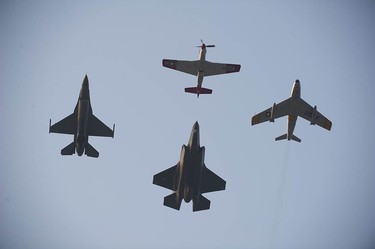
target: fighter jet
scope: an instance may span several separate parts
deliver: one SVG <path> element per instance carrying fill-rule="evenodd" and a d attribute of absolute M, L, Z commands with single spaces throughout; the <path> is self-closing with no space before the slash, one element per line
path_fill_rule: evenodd
<path fill-rule="evenodd" d="M 197 94 L 198 98 L 200 94 L 212 94 L 212 89 L 203 88 L 202 84 L 204 76 L 209 76 L 230 73 L 239 72 L 242 65 L 234 64 L 229 64 L 215 63 L 206 61 L 206 52 L 208 47 L 215 47 L 215 45 L 207 45 L 201 40 L 202 45 L 196 47 L 200 47 L 199 60 L 189 61 L 169 59 L 163 59 L 161 64 L 165 67 L 180 71 L 186 73 L 197 76 L 197 87 L 191 87 L 185 88 L 185 92 Z"/>
<path fill-rule="evenodd" d="M 299 116 L 309 121 L 311 125 L 318 125 L 330 131 L 333 123 L 317 111 L 317 106 L 312 107 L 300 97 L 301 88 L 299 79 L 297 79 L 294 84 L 291 93 L 291 97 L 277 104 L 276 106 L 275 102 L 272 107 L 252 117 L 252 125 L 253 125 L 267 121 L 274 122 L 275 119 L 288 115 L 287 133 L 274 139 L 277 141 L 285 139 L 300 142 L 302 140 L 293 134 L 296 123 L 298 116 Z"/>
<path fill-rule="evenodd" d="M 222 190 L 225 189 L 226 182 L 207 168 L 204 163 L 205 147 L 200 145 L 199 132 L 199 125 L 197 121 L 193 127 L 189 141 L 187 146 L 183 145 L 181 150 L 180 161 L 174 166 L 153 176 L 153 184 L 155 184 L 169 189 L 175 192 L 164 198 L 164 205 L 174 209 L 179 210 L 181 205 L 182 199 L 187 203 L 193 200 L 193 211 L 205 210 L 210 208 L 210 201 L 201 195 L 204 193 Z"/>
<path fill-rule="evenodd" d="M 88 156 L 98 158 L 99 152 L 88 143 L 88 137 L 93 136 L 114 137 L 114 133 L 115 125 L 113 125 L 113 130 L 112 130 L 99 120 L 93 113 L 90 101 L 89 86 L 87 74 L 83 81 L 79 96 L 78 101 L 73 113 L 57 123 L 51 126 L 51 119 L 49 126 L 49 133 L 57 133 L 74 135 L 74 141 L 60 151 L 62 155 L 73 155 L 76 151 L 79 157 L 84 153 Z"/>

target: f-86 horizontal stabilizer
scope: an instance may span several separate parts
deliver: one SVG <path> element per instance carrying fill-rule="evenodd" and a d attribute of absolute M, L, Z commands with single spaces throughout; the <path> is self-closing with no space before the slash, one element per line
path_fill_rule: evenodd
<path fill-rule="evenodd" d="M 198 95 L 201 94 L 212 94 L 212 89 L 205 88 L 199 87 L 188 87 L 190 88 L 185 88 L 185 92 L 189 93 L 198 94 Z"/>
<path fill-rule="evenodd" d="M 210 201 L 202 195 L 199 195 L 198 198 L 194 199 L 193 202 L 193 212 L 197 211 L 206 210 L 210 208 Z"/>
<path fill-rule="evenodd" d="M 285 134 L 280 136 L 276 138 L 275 137 L 275 141 L 277 141 L 284 140 L 288 138 L 287 135 L 288 134 Z M 300 140 L 297 136 L 293 135 L 292 134 L 291 140 L 293 140 L 297 142 L 301 142 L 301 138 Z M 288 140 L 290 140 L 289 138 Z"/>

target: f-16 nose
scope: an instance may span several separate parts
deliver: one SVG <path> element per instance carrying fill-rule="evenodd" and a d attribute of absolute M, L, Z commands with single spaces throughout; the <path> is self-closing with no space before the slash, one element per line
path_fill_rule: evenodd
<path fill-rule="evenodd" d="M 82 86 L 86 88 L 88 88 L 89 87 L 88 78 L 87 74 L 86 74 L 84 79 L 83 82 Z"/>

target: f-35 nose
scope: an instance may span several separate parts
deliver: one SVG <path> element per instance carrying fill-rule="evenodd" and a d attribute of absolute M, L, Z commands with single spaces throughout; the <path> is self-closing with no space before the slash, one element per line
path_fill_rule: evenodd
<path fill-rule="evenodd" d="M 198 121 L 196 121 L 193 126 L 193 130 L 198 131 L 199 131 L 199 125 Z"/>

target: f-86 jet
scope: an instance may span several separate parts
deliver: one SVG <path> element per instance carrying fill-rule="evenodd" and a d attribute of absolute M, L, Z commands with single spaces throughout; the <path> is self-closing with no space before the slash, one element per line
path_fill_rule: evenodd
<path fill-rule="evenodd" d="M 296 123 L 298 116 L 303 118 L 309 121 L 311 125 L 317 125 L 330 131 L 333 123 L 319 112 L 317 111 L 317 107 L 316 105 L 313 107 L 306 102 L 301 98 L 301 88 L 300 81 L 297 79 L 294 84 L 291 93 L 291 97 L 277 104 L 274 102 L 273 106 L 262 112 L 253 116 L 252 119 L 252 126 L 266 121 L 274 122 L 275 119 L 288 115 L 287 133 L 274 139 L 277 141 L 285 139 L 300 142 L 302 141 L 299 138 L 293 134 Z"/>
<path fill-rule="evenodd" d="M 199 130 L 199 125 L 197 121 L 193 126 L 188 145 L 182 145 L 180 158 L 179 162 L 174 166 L 153 176 L 153 184 L 170 189 L 174 192 L 164 198 L 164 205 L 174 209 L 179 210 L 181 205 L 182 199 L 186 202 L 193 201 L 193 211 L 205 210 L 210 208 L 210 201 L 201 194 L 220 190 L 224 190 L 226 185 L 225 181 L 207 168 L 204 162 L 205 150 L 204 146 L 200 147 Z"/>
<path fill-rule="evenodd" d="M 235 64 L 231 64 L 215 63 L 206 61 L 206 56 L 207 48 L 215 47 L 215 45 L 207 45 L 201 40 L 202 45 L 196 47 L 200 47 L 199 60 L 189 61 L 184 60 L 164 59 L 162 61 L 162 65 L 165 67 L 176 70 L 196 76 L 197 76 L 197 87 L 191 87 L 185 88 L 185 92 L 190 93 L 197 94 L 197 98 L 201 94 L 211 94 L 213 89 L 204 88 L 202 87 L 203 79 L 206 76 L 218 75 L 223 74 L 238 72 L 240 71 L 241 65 Z"/>
<path fill-rule="evenodd" d="M 74 135 L 74 141 L 60 151 L 62 155 L 73 155 L 76 151 L 79 157 L 84 153 L 90 157 L 99 157 L 99 152 L 88 143 L 88 137 L 93 136 L 114 137 L 114 133 L 115 125 L 113 125 L 113 130 L 112 130 L 99 120 L 93 113 L 90 100 L 89 85 L 87 74 L 83 81 L 79 96 L 78 101 L 73 113 L 57 123 L 51 126 L 51 119 L 49 126 L 49 133 L 57 133 Z"/>

